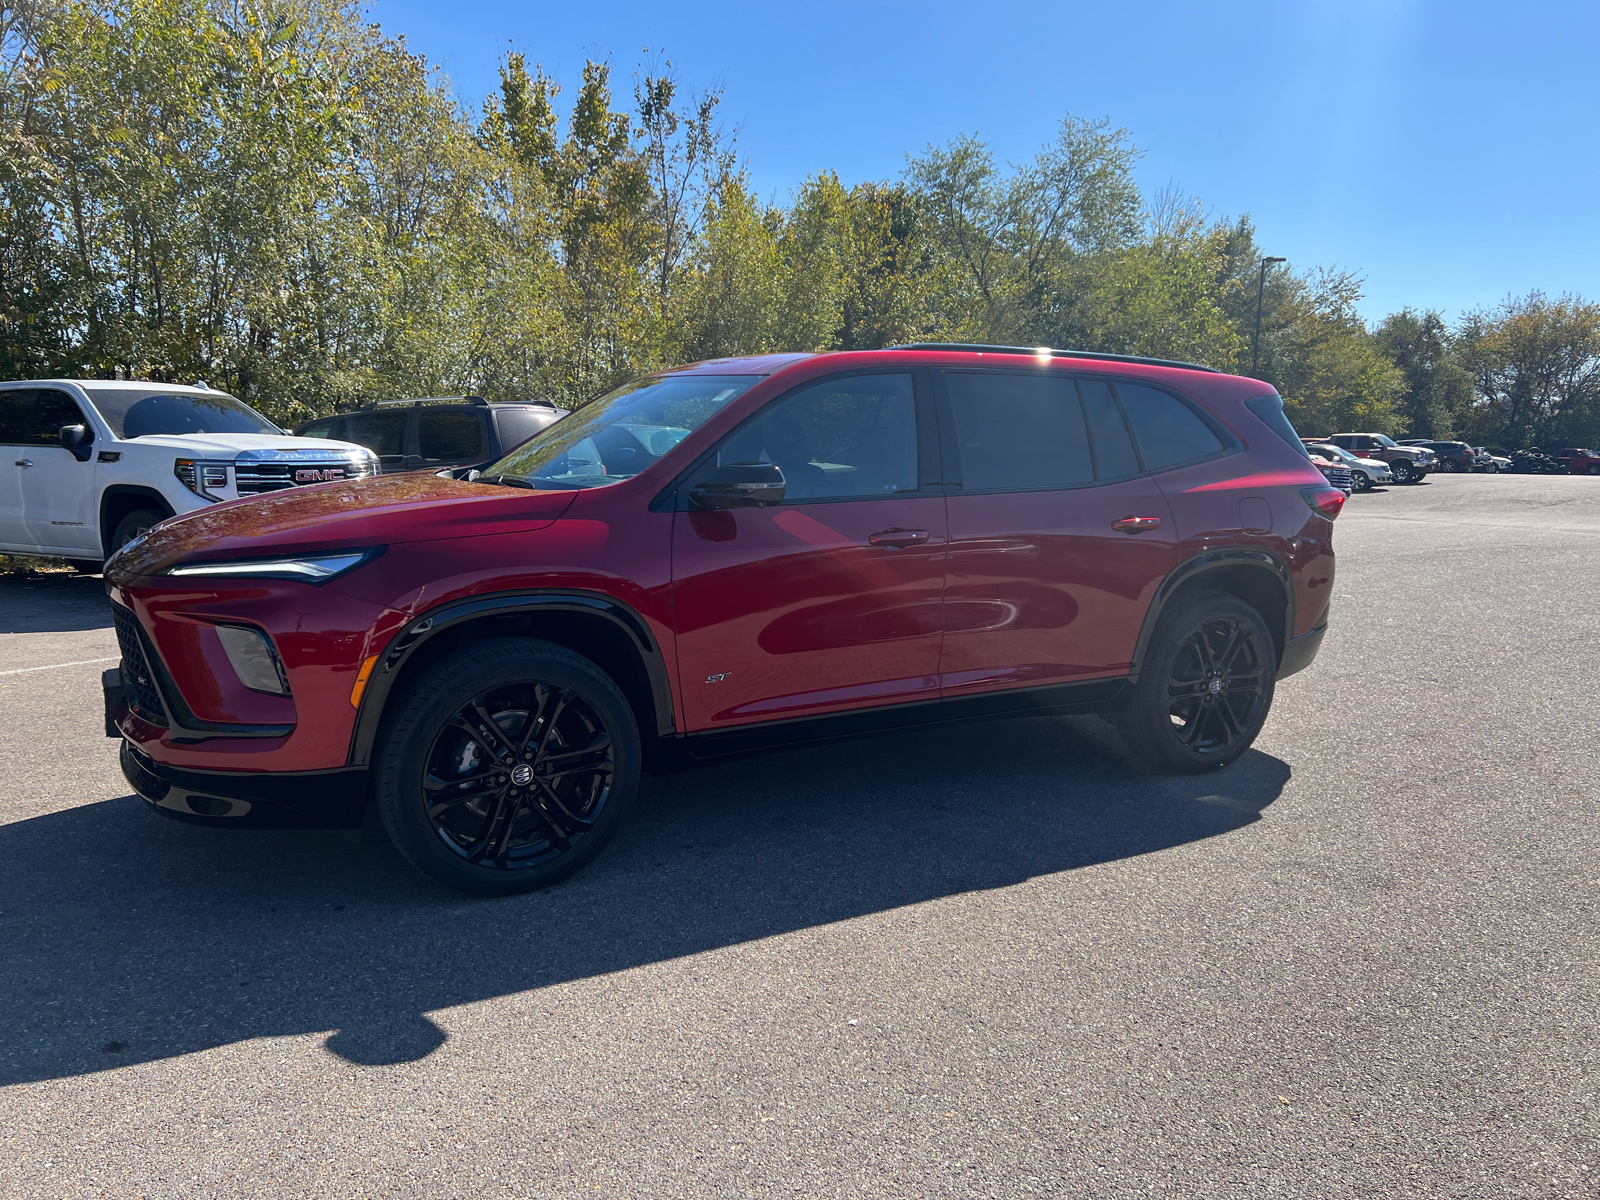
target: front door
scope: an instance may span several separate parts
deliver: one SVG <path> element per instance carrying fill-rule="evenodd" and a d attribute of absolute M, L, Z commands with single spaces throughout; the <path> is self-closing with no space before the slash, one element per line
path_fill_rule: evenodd
<path fill-rule="evenodd" d="M 946 547 L 945 500 L 937 490 L 931 400 L 911 372 L 854 375 L 811 384 L 770 403 L 731 434 L 681 485 L 673 529 L 674 609 L 687 730 L 703 731 L 867 706 L 936 699 Z M 784 471 L 785 500 L 770 507 L 696 510 L 687 499 L 697 479 L 725 463 L 772 462 Z"/>
<path fill-rule="evenodd" d="M 24 530 L 27 543 L 41 551 L 74 557 L 80 554 L 98 559 L 102 553 L 96 520 L 95 455 L 92 446 L 81 452 L 82 460 L 59 442 L 61 426 L 80 425 L 94 429 L 74 398 L 57 388 L 30 389 L 32 404 L 25 431 L 26 445 L 11 447 L 19 487 Z"/>
<path fill-rule="evenodd" d="M 945 461 L 951 541 L 941 676 L 946 698 L 1126 674 L 1150 598 L 1178 558 L 1169 507 L 1159 487 L 1142 469 L 1121 409 L 1107 383 L 1043 369 L 1028 371 L 948 371 L 939 378 L 946 442 L 956 452 Z"/>

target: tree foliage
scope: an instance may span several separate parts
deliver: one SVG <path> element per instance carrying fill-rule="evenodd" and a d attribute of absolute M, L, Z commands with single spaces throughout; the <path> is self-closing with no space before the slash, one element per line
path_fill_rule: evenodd
<path fill-rule="evenodd" d="M 1600 310 L 1578 298 L 1532 295 L 1447 325 L 1438 313 L 1402 310 L 1370 330 L 1356 313 L 1361 281 L 1349 272 L 1261 270 L 1250 219 L 1222 220 L 1172 190 L 1146 198 L 1133 180 L 1139 153 L 1126 129 L 1069 114 L 1030 161 L 1003 165 L 975 133 L 910 156 L 901 178 L 847 185 L 821 169 L 780 204 L 754 193 L 714 90 L 690 94 L 666 60 L 619 83 L 609 62 L 588 61 L 571 95 L 521 51 L 505 55 L 495 96 L 469 112 L 427 61 L 368 23 L 352 0 L 0 0 L 0 378 L 84 375 L 208 381 L 241 395 L 284 423 L 378 397 L 463 392 L 579 403 L 622 380 L 677 361 L 767 351 L 864 349 L 926 339 L 1047 345 L 1190 360 L 1230 371 L 1251 371 L 1260 311 L 1259 375 L 1277 386 L 1307 432 L 1357 429 L 1516 443 L 1600 440 Z"/>

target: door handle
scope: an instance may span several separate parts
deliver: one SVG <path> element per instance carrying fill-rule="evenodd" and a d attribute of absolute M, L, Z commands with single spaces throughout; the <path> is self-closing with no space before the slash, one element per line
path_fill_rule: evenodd
<path fill-rule="evenodd" d="M 872 534 L 868 539 L 869 545 L 895 550 L 903 549 L 908 546 L 926 543 L 931 535 L 925 530 L 906 530 L 897 528 Z"/>
<path fill-rule="evenodd" d="M 21 460 L 15 460 L 14 465 L 25 468 L 30 468 L 34 465 L 31 460 L 23 459 Z"/>
<path fill-rule="evenodd" d="M 1147 517 L 1129 516 L 1112 522 L 1111 528 L 1117 531 L 1130 534 L 1134 534 L 1159 528 L 1162 521 L 1157 517 Z"/>

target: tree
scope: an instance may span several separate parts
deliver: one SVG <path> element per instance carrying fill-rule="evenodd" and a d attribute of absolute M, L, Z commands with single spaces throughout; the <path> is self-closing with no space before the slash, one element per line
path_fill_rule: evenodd
<path fill-rule="evenodd" d="M 1457 334 L 1462 362 L 1472 374 L 1477 399 L 1464 422 L 1476 437 L 1508 447 L 1579 445 L 1600 441 L 1600 305 L 1567 294 L 1552 300 L 1536 290 L 1521 298 L 1509 298 L 1493 309 L 1471 311 L 1462 320 Z"/>
<path fill-rule="evenodd" d="M 1409 432 L 1415 436 L 1438 440 L 1455 440 L 1457 417 L 1470 407 L 1473 389 L 1472 379 L 1454 354 L 1450 333 L 1440 313 L 1431 309 L 1420 313 L 1408 308 L 1386 317 L 1374 334 L 1378 345 L 1388 354 L 1405 377 L 1405 388 L 1398 402 Z"/>

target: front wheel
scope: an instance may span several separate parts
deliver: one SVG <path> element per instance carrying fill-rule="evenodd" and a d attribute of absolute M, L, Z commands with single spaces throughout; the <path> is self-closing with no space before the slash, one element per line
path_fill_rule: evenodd
<path fill-rule="evenodd" d="M 1181 593 L 1159 620 L 1131 695 L 1118 720 L 1119 731 L 1137 758 L 1179 773 L 1202 773 L 1228 766 L 1247 750 L 1266 721 L 1274 693 L 1277 658 L 1272 636 L 1259 612 L 1230 594 L 1212 591 Z"/>
<path fill-rule="evenodd" d="M 1594 476 L 1600 476 L 1600 464 L 1591 464 L 1587 469 L 1587 474 Z"/>
<path fill-rule="evenodd" d="M 1365 492 L 1371 490 L 1373 483 L 1371 478 L 1363 472 L 1357 471 L 1352 473 L 1352 481 L 1355 492 Z"/>
<path fill-rule="evenodd" d="M 1410 461 L 1401 459 L 1390 464 L 1394 482 L 1404 485 L 1419 483 L 1423 477 L 1423 473 L 1419 467 Z"/>
<path fill-rule="evenodd" d="M 129 542 L 144 535 L 154 526 L 164 519 L 165 514 L 154 509 L 139 509 L 129 513 L 121 519 L 113 532 L 110 547 L 113 554 L 121 549 Z"/>
<path fill-rule="evenodd" d="M 630 707 L 612 679 L 590 660 L 553 643 L 529 639 L 497 639 L 472 645 L 442 660 L 409 688 L 386 723 L 377 764 L 377 805 L 388 834 L 404 856 L 423 873 L 460 890 L 486 895 L 506 895 L 548 886 L 590 862 L 617 831 L 637 791 L 641 755 L 640 736 Z"/>

